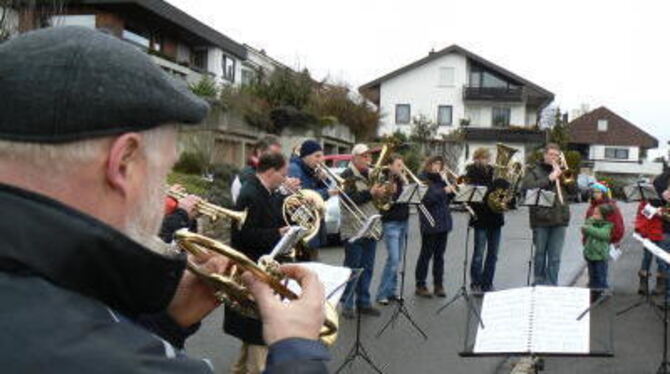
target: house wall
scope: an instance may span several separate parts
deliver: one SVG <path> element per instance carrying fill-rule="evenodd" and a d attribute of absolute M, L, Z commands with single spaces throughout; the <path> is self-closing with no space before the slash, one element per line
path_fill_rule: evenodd
<path fill-rule="evenodd" d="M 383 115 L 378 132 L 383 136 L 394 132 L 398 129 L 408 134 L 411 130 L 411 123 L 399 125 L 395 123 L 395 110 L 396 104 L 410 104 L 412 119 L 421 114 L 433 122 L 437 122 L 438 105 L 452 105 L 452 126 L 439 126 L 437 135 L 446 134 L 459 127 L 461 119 L 470 119 L 470 126 L 481 127 L 491 127 L 492 121 L 492 107 L 510 107 L 510 126 L 533 126 L 537 121 L 537 113 L 527 110 L 525 103 L 484 102 L 463 102 L 463 87 L 468 84 L 468 65 L 467 58 L 461 54 L 452 53 L 425 64 L 381 83 L 380 88 L 380 110 Z M 440 68 L 446 67 L 454 68 L 454 80 L 452 85 L 442 87 L 439 80 Z"/>
<path fill-rule="evenodd" d="M 589 160 L 601 160 L 606 161 L 608 160 L 618 162 L 638 162 L 640 159 L 640 152 L 639 147 L 631 146 L 617 146 L 595 145 L 591 145 L 589 148 Z M 628 159 L 609 159 L 605 157 L 605 148 L 619 148 L 628 150 Z"/>

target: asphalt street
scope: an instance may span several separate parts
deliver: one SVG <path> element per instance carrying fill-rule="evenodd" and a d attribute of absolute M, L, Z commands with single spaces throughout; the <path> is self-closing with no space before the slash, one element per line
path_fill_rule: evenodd
<path fill-rule="evenodd" d="M 425 341 L 403 316 L 379 338 L 375 336 L 391 316 L 395 306 L 378 306 L 384 312 L 380 318 L 364 317 L 362 323 L 362 342 L 376 365 L 385 373 L 510 373 L 518 359 L 505 357 L 463 358 L 458 355 L 463 349 L 466 332 L 467 312 L 464 301 L 460 300 L 440 313 L 435 314 L 447 299 L 424 299 L 414 296 L 414 271 L 420 245 L 420 238 L 415 214 L 410 223 L 409 250 L 407 256 L 407 273 L 405 287 L 406 305 L 412 317 L 428 337 Z M 623 256 L 610 267 L 610 280 L 616 295 L 592 314 L 592 348 L 607 348 L 609 340 L 609 326 L 614 328 L 614 358 L 546 358 L 545 373 L 654 373 L 661 359 L 662 324 L 651 307 L 641 307 L 620 317 L 610 318 L 616 311 L 636 301 L 637 271 L 642 254 L 640 247 L 629 238 L 623 243 L 626 250 Z M 507 213 L 495 280 L 496 290 L 526 286 L 531 235 L 526 208 Z M 190 355 L 210 359 L 217 373 L 226 373 L 239 349 L 239 342 L 221 332 L 223 311 L 216 311 L 204 321 L 199 331 L 187 341 L 186 350 Z M 579 231 L 586 208 L 586 204 L 576 204 L 571 206 L 572 218 L 563 252 L 559 281 L 561 285 L 580 284 L 584 282 L 582 275 L 584 267 Z M 467 223 L 467 214 L 454 212 L 455 226 L 450 236 L 446 256 L 445 285 L 450 299 L 457 291 L 461 283 Z M 331 349 L 332 357 L 329 367 L 333 373 L 344 360 L 352 346 L 355 334 L 355 322 L 341 318 L 338 340 Z M 342 247 L 330 247 L 321 250 L 321 261 L 331 264 L 341 264 L 344 256 Z M 376 292 L 386 255 L 384 246 L 381 242 L 378 246 L 372 293 Z M 363 360 L 357 359 L 352 366 L 343 371 L 347 373 L 374 373 Z M 636 205 L 620 203 L 629 229 Z"/>

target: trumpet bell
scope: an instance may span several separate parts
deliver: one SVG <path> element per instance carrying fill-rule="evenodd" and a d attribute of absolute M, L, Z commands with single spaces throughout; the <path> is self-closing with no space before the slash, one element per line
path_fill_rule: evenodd
<path fill-rule="evenodd" d="M 201 278 L 214 289 L 217 299 L 230 308 L 243 315 L 250 318 L 259 319 L 260 315 L 256 301 L 250 291 L 244 286 L 241 277 L 244 272 L 248 272 L 271 288 L 280 296 L 289 300 L 296 300 L 298 296 L 281 282 L 286 278 L 279 270 L 279 265 L 273 261 L 266 261 L 257 264 L 242 253 L 213 239 L 181 229 L 174 234 L 177 245 L 184 250 L 197 256 L 202 255 L 210 251 L 227 258 L 232 263 L 225 274 L 209 273 L 190 260 L 187 264 L 188 269 Z M 320 333 L 320 338 L 323 343 L 329 345 L 336 341 L 338 328 L 338 315 L 333 305 L 327 302 L 325 306 L 326 319 Z"/>

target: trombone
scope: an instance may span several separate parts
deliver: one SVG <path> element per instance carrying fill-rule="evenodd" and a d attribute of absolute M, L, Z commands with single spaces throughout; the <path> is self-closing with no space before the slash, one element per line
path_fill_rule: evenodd
<path fill-rule="evenodd" d="M 247 210 L 241 212 L 224 208 L 220 206 L 210 203 L 202 198 L 195 206 L 197 212 L 209 218 L 213 222 L 214 222 L 222 218 L 226 218 L 235 222 L 238 229 L 241 229 L 247 217 Z M 185 198 L 190 194 L 184 192 L 168 189 L 167 194 L 170 197 L 179 200 Z"/>
<path fill-rule="evenodd" d="M 323 163 L 319 163 L 315 168 L 315 172 L 324 176 L 326 180 L 325 182 L 330 186 L 334 186 L 338 191 L 341 204 L 354 218 L 361 227 L 365 225 L 368 218 L 365 214 L 344 191 L 344 187 L 347 181 L 337 175 Z M 371 231 L 371 235 L 374 240 L 381 240 L 381 232 L 378 225 L 375 225 Z"/>
<path fill-rule="evenodd" d="M 460 185 L 468 182 L 466 176 L 460 176 L 444 164 L 443 170 L 439 173 L 446 185 L 452 187 L 458 192 L 460 189 Z M 472 208 L 467 202 L 463 202 L 462 205 L 474 219 L 478 218 L 476 214 Z M 449 179 L 449 174 L 455 179 L 455 183 L 451 183 Z"/>

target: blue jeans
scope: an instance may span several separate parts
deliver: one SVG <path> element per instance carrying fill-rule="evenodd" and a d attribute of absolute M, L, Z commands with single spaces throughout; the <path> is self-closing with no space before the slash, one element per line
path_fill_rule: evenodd
<path fill-rule="evenodd" d="M 392 221 L 383 223 L 383 235 L 388 255 L 376 297 L 377 300 L 385 299 L 396 296 L 398 272 L 398 266 L 406 245 L 408 221 Z"/>
<path fill-rule="evenodd" d="M 487 228 L 475 228 L 474 233 L 474 250 L 471 263 L 470 272 L 472 285 L 481 286 L 484 291 L 490 290 L 493 284 L 494 275 L 496 266 L 501 234 L 501 227 L 491 227 Z M 486 251 L 486 259 L 482 270 L 482 264 L 485 249 Z"/>
<path fill-rule="evenodd" d="M 558 277 L 560 266 L 561 256 L 566 230 L 566 226 L 554 226 L 552 227 L 541 227 L 533 228 L 533 239 L 535 248 L 534 265 L 534 285 L 558 285 Z"/>
<path fill-rule="evenodd" d="M 422 244 L 419 258 L 417 262 L 415 274 L 417 288 L 426 286 L 426 281 L 430 260 L 433 259 L 433 266 L 432 270 L 433 278 L 433 284 L 436 286 L 443 286 L 444 262 L 444 254 L 446 249 L 448 233 L 444 232 L 445 233 L 429 234 L 426 233 L 422 234 Z"/>
<path fill-rule="evenodd" d="M 589 277 L 589 282 L 588 287 L 594 289 L 604 289 L 608 288 L 607 278 L 608 270 L 608 265 L 607 260 L 595 261 L 591 261 L 587 260 L 587 264 Z"/>
<path fill-rule="evenodd" d="M 354 269 L 364 269 L 358 280 L 348 283 L 342 297 L 342 301 L 346 309 L 353 309 L 355 305 L 362 307 L 367 307 L 371 306 L 371 299 L 369 289 L 372 278 L 375 259 L 376 245 L 376 241 L 369 238 L 362 238 L 350 244 L 347 240 L 344 245 L 345 251 L 344 266 Z"/>

